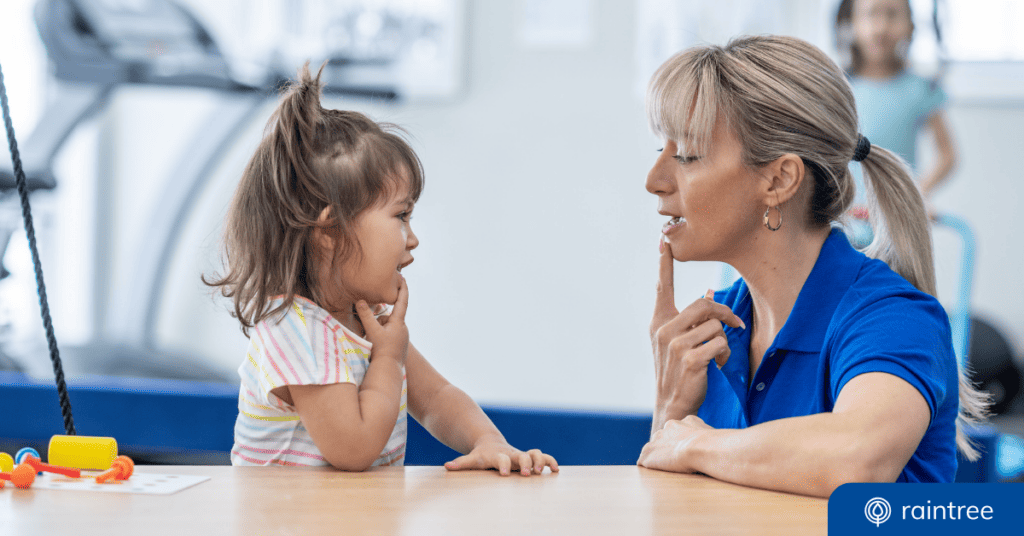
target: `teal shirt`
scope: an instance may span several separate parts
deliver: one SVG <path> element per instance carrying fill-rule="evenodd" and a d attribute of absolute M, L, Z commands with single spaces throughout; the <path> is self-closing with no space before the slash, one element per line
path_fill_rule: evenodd
<path fill-rule="evenodd" d="M 907 161 L 911 168 L 916 170 L 916 142 L 919 131 L 947 100 L 945 92 L 932 80 L 905 71 L 891 79 L 878 80 L 852 76 L 850 80 L 860 121 L 860 132 L 874 144 L 892 151 Z M 854 164 L 854 175 L 857 180 L 857 201 L 863 204 L 865 197 L 859 166 Z"/>

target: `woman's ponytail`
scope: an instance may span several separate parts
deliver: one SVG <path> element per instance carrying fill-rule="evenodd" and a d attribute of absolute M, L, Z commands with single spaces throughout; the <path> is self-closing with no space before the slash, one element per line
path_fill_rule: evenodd
<path fill-rule="evenodd" d="M 936 296 L 936 287 L 930 230 L 923 199 L 912 179 L 905 163 L 892 152 L 872 144 L 862 164 L 868 192 L 868 212 L 875 237 L 864 252 L 869 256 L 884 261 L 895 271 L 920 290 Z"/>
<path fill-rule="evenodd" d="M 861 162 L 868 192 L 868 211 L 875 238 L 865 250 L 865 254 L 883 261 L 917 288 L 934 296 L 937 292 L 932 254 L 932 243 L 927 215 L 922 195 L 911 178 L 907 165 L 896 155 L 880 147 L 872 145 L 866 158 Z M 965 428 L 983 421 L 987 418 L 988 396 L 975 388 L 967 378 L 966 367 L 958 367 L 959 399 L 956 439 L 959 450 L 970 460 L 976 460 L 981 455 L 964 432 Z"/>

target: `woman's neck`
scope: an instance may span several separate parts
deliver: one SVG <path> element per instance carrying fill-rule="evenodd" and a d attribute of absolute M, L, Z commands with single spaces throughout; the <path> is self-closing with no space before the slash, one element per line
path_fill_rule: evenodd
<path fill-rule="evenodd" d="M 786 322 L 804 285 L 816 262 L 822 246 L 829 235 L 830 228 L 819 230 L 795 229 L 789 232 L 766 233 L 752 244 L 745 256 L 733 265 L 743 277 L 750 291 L 752 302 L 752 344 L 767 348 Z"/>

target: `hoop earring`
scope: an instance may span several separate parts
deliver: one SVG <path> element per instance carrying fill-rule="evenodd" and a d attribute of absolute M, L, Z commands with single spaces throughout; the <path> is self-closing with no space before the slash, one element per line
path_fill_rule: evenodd
<path fill-rule="evenodd" d="M 770 223 L 769 217 L 770 211 L 773 207 L 769 206 L 766 210 L 763 217 L 764 225 L 771 231 L 776 231 L 780 229 L 782 225 L 782 214 L 781 210 L 779 206 L 774 207 L 779 215 L 779 220 L 777 225 L 773 227 Z"/>

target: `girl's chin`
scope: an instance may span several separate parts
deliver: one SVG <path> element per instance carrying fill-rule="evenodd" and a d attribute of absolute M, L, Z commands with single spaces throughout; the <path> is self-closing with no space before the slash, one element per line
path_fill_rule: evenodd
<path fill-rule="evenodd" d="M 374 291 L 370 291 L 357 293 L 355 300 L 362 300 L 371 305 L 380 304 L 394 305 L 397 301 L 400 290 L 400 278 L 396 281 L 383 285 Z"/>
<path fill-rule="evenodd" d="M 364 301 L 372 308 L 379 304 L 393 305 L 397 300 L 397 290 L 389 295 L 385 293 L 364 294 L 354 297 L 354 302 Z"/>
<path fill-rule="evenodd" d="M 399 290 L 397 288 L 390 291 L 391 292 L 381 293 L 378 297 L 376 303 L 382 303 L 387 305 L 392 306 L 397 302 Z"/>

